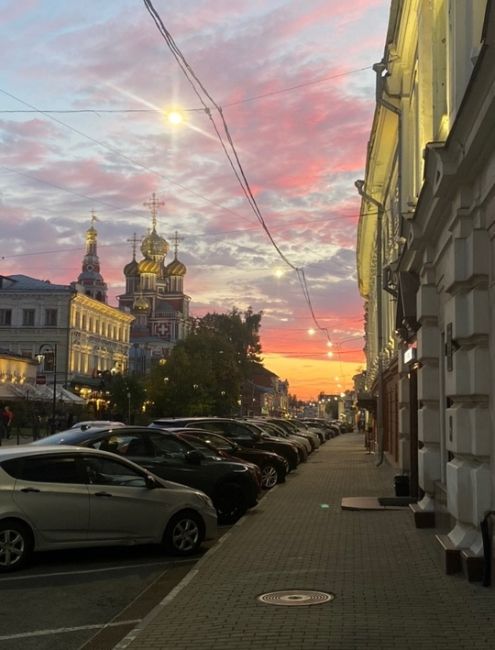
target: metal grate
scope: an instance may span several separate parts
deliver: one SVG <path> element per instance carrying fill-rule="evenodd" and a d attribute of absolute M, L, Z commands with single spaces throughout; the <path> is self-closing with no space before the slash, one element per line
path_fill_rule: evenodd
<path fill-rule="evenodd" d="M 258 596 L 257 600 L 265 604 L 284 606 L 305 606 L 322 604 L 333 601 L 336 595 L 319 591 L 298 589 L 286 590 L 270 592 Z"/>

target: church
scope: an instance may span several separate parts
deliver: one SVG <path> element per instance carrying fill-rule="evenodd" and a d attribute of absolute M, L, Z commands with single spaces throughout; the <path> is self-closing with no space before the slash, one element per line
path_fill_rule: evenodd
<path fill-rule="evenodd" d="M 173 241 L 174 258 L 167 263 L 170 245 L 157 231 L 157 222 L 158 208 L 164 205 L 153 193 L 152 199 L 144 204 L 151 211 L 151 228 L 148 233 L 141 241 L 135 234 L 130 241 L 132 245 L 132 259 L 123 269 L 125 280 L 125 293 L 117 297 L 120 309 L 134 316 L 130 335 L 129 372 L 143 375 L 148 373 L 154 364 L 164 363 L 176 342 L 186 337 L 190 328 L 189 308 L 190 298 L 184 292 L 185 265 L 178 260 L 178 246 L 180 239 L 176 231 Z M 141 260 L 136 259 L 137 246 L 140 241 Z"/>

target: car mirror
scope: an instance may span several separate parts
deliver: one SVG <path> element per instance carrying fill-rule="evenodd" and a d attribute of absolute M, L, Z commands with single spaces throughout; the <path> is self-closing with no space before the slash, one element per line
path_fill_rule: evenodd
<path fill-rule="evenodd" d="M 201 451 L 197 450 L 191 450 L 186 453 L 185 457 L 187 462 L 191 464 L 199 465 L 205 457 Z"/>
<path fill-rule="evenodd" d="M 157 487 L 157 484 L 154 478 L 150 475 L 146 475 L 145 480 L 146 487 L 149 489 L 153 489 Z"/>

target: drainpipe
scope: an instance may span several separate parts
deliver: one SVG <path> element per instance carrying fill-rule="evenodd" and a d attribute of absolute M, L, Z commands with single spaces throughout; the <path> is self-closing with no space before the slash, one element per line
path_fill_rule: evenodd
<path fill-rule="evenodd" d="M 398 194 L 399 210 L 400 218 L 402 215 L 402 176 L 403 158 L 402 135 L 403 128 L 402 123 L 402 110 L 386 99 L 385 96 L 392 99 L 402 100 L 403 95 L 389 93 L 386 86 L 386 81 L 389 74 L 387 70 L 387 64 L 383 59 L 379 63 L 375 63 L 372 67 L 376 74 L 376 103 L 381 106 L 397 115 L 398 119 Z M 402 236 L 402 219 L 399 220 L 399 236 Z"/>
<path fill-rule="evenodd" d="M 384 209 L 383 204 L 378 201 L 364 191 L 365 182 L 362 180 L 357 180 L 354 185 L 361 197 L 373 205 L 377 208 L 376 265 L 376 287 L 377 337 L 378 359 L 378 386 L 377 415 L 376 423 L 377 429 L 378 455 L 377 466 L 382 465 L 384 458 L 384 436 L 383 417 L 384 407 L 383 374 L 383 363 L 382 359 L 383 343 L 382 285 L 382 225 Z"/>

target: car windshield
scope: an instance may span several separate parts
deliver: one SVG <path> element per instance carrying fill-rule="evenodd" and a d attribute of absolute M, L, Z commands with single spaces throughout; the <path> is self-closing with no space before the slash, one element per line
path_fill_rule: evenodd
<path fill-rule="evenodd" d="M 205 457 L 214 458 L 219 458 L 218 454 L 215 449 L 214 449 L 204 441 L 193 435 L 181 433 L 180 437 L 188 442 L 196 449 L 201 451 Z"/>
<path fill-rule="evenodd" d="M 76 446 L 85 442 L 97 431 L 104 431 L 104 429 L 91 428 L 86 430 L 76 429 L 71 429 L 48 436 L 29 444 L 38 446 L 53 445 L 76 445 Z"/>

